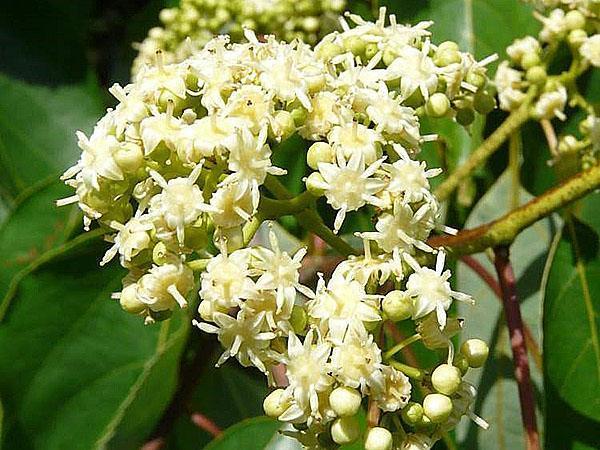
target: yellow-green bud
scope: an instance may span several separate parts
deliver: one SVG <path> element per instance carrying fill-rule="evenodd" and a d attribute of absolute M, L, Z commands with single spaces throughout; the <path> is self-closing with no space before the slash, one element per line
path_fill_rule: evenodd
<path fill-rule="evenodd" d="M 427 115 L 431 117 L 438 118 L 445 116 L 448 112 L 450 108 L 450 102 L 446 95 L 438 92 L 431 95 L 425 105 L 425 111 Z"/>
<path fill-rule="evenodd" d="M 294 134 L 296 130 L 296 126 L 295 121 L 293 116 L 290 112 L 283 110 L 278 110 L 273 115 L 273 121 L 271 124 L 271 134 L 270 132 L 272 138 L 278 137 L 284 140 Z"/>
<path fill-rule="evenodd" d="M 161 265 L 167 263 L 169 259 L 169 253 L 166 246 L 163 242 L 158 242 L 153 249 L 152 256 L 153 262 L 158 265 Z"/>
<path fill-rule="evenodd" d="M 457 43 L 453 41 L 444 41 L 438 45 L 437 51 L 439 52 L 448 50 L 453 51 L 459 51 L 459 47 Z"/>
<path fill-rule="evenodd" d="M 315 32 L 318 30 L 319 26 L 319 20 L 315 17 L 307 17 L 303 19 L 302 23 L 302 27 L 305 31 L 310 32 Z"/>
<path fill-rule="evenodd" d="M 459 51 L 453 50 L 446 50 L 440 51 L 438 50 L 435 55 L 433 59 L 434 63 L 440 67 L 444 67 L 453 64 L 459 63 L 463 60 Z"/>
<path fill-rule="evenodd" d="M 296 334 L 302 334 L 307 326 L 308 321 L 308 317 L 306 312 L 304 308 L 300 307 L 301 306 L 294 305 L 292 311 L 290 319 L 290 323 L 293 329 Z"/>
<path fill-rule="evenodd" d="M 479 91 L 474 95 L 473 102 L 473 106 L 478 113 L 485 115 L 490 113 L 496 107 L 496 103 L 494 97 L 485 91 Z"/>
<path fill-rule="evenodd" d="M 451 399 L 447 396 L 442 394 L 435 393 L 433 394 L 428 394 L 423 401 L 423 406 L 424 414 L 434 423 L 441 423 L 446 421 L 452 412 L 453 407 Z"/>
<path fill-rule="evenodd" d="M 326 163 L 330 163 L 334 161 L 334 151 L 332 147 L 328 143 L 324 142 L 316 142 L 308 149 L 307 156 L 307 162 L 310 167 L 315 170 L 318 170 L 318 164 L 323 162 Z"/>
<path fill-rule="evenodd" d="M 357 440 L 360 435 L 360 427 L 356 416 L 350 417 L 343 417 L 336 419 L 331 428 L 331 436 L 334 442 L 340 445 L 349 444 Z"/>
<path fill-rule="evenodd" d="M 398 57 L 397 53 L 393 50 L 389 48 L 386 48 L 383 53 L 383 61 L 386 66 L 388 66 Z"/>
<path fill-rule="evenodd" d="M 391 450 L 393 445 L 393 439 L 392 435 L 388 429 L 380 427 L 373 427 L 367 431 L 364 446 L 364 450 Z"/>
<path fill-rule="evenodd" d="M 140 301 L 137 295 L 137 284 L 134 283 L 124 287 L 120 295 L 119 302 L 123 310 L 129 313 L 134 314 L 139 314 L 146 309 L 146 305 Z"/>
<path fill-rule="evenodd" d="M 447 395 L 452 395 L 457 391 L 462 381 L 461 371 L 458 368 L 448 364 L 441 364 L 432 372 L 431 379 L 434 389 L 440 393 Z"/>
<path fill-rule="evenodd" d="M 351 52 L 356 55 L 361 55 L 365 50 L 366 45 L 364 41 L 360 37 L 356 36 L 350 36 L 344 40 L 343 44 L 345 48 Z"/>
<path fill-rule="evenodd" d="M 344 49 L 338 45 L 331 42 L 324 42 L 317 47 L 316 52 L 316 56 L 320 59 L 326 62 L 330 61 L 334 57 L 342 53 L 343 53 Z"/>
<path fill-rule="evenodd" d="M 464 108 L 466 109 L 459 109 L 456 113 L 456 120 L 460 125 L 467 126 L 471 124 L 474 120 L 475 116 L 474 117 L 474 112 L 473 110 L 469 108 Z"/>
<path fill-rule="evenodd" d="M 139 145 L 131 142 L 128 142 L 121 144 L 114 154 L 114 158 L 119 167 L 125 171 L 131 173 L 137 171 L 142 165 L 144 161 L 144 155 L 142 149 Z"/>
<path fill-rule="evenodd" d="M 307 113 L 306 109 L 302 107 L 299 107 L 292 110 L 291 113 L 292 118 L 296 127 L 303 125 L 306 120 L 307 114 Z"/>
<path fill-rule="evenodd" d="M 319 172 L 313 172 L 306 178 L 305 182 L 307 189 L 312 195 L 316 197 L 320 197 L 324 195 L 325 191 L 326 190 L 321 187 L 321 183 L 325 182 L 322 176 Z"/>
<path fill-rule="evenodd" d="M 465 356 L 460 353 L 456 353 L 454 358 L 453 365 L 459 369 L 462 375 L 466 374 L 469 368 L 469 365 L 467 360 Z"/>
<path fill-rule="evenodd" d="M 486 343 L 479 339 L 469 339 L 462 344 L 460 350 L 461 354 L 463 354 L 467 360 L 470 367 L 475 368 L 481 367 L 485 362 L 487 358 L 489 353 L 489 349 Z"/>
<path fill-rule="evenodd" d="M 423 415 L 423 408 L 421 404 L 414 402 L 409 402 L 401 412 L 401 416 L 404 422 L 409 425 L 414 427 L 420 423 L 422 419 Z"/>
<path fill-rule="evenodd" d="M 388 319 L 394 322 L 405 320 L 411 317 L 413 313 L 413 303 L 410 297 L 405 292 L 397 290 L 395 290 L 388 293 L 383 300 L 382 305 L 383 311 Z"/>
<path fill-rule="evenodd" d="M 565 21 L 566 25 L 569 30 L 581 29 L 585 27 L 586 23 L 586 19 L 584 15 L 580 11 L 576 10 L 570 10 L 565 16 Z"/>
<path fill-rule="evenodd" d="M 343 386 L 345 387 L 339 387 L 333 390 L 329 396 L 329 402 L 331 407 L 336 414 L 341 417 L 345 417 L 354 416 L 358 411 L 361 405 L 362 397 L 360 393 L 355 389 Z"/>
<path fill-rule="evenodd" d="M 536 52 L 528 52 L 523 55 L 521 61 L 521 66 L 526 70 L 531 68 L 540 64 L 541 60 L 539 54 Z"/>
<path fill-rule="evenodd" d="M 465 81 L 479 89 L 483 88 L 486 84 L 487 83 L 487 79 L 485 75 L 484 74 L 477 71 L 472 70 L 467 74 L 466 79 Z"/>
<path fill-rule="evenodd" d="M 526 73 L 526 79 L 530 82 L 534 84 L 541 84 L 545 82 L 547 78 L 547 73 L 544 67 L 540 66 L 535 66 L 528 69 Z"/>
<path fill-rule="evenodd" d="M 365 55 L 367 60 L 369 60 L 373 58 L 377 53 L 379 51 L 378 47 L 376 43 L 370 43 L 365 46 Z"/>
<path fill-rule="evenodd" d="M 567 37 L 568 44 L 572 46 L 572 47 L 577 48 L 587 39 L 587 33 L 582 29 L 571 30 Z"/>
<path fill-rule="evenodd" d="M 266 415 L 270 417 L 275 418 L 279 417 L 287 409 L 289 405 L 289 401 L 284 397 L 285 392 L 284 389 L 277 389 L 269 394 L 263 401 L 263 408 Z"/>

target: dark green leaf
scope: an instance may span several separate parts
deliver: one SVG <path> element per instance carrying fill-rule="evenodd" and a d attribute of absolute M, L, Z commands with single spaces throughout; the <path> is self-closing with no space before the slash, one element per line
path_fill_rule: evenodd
<path fill-rule="evenodd" d="M 277 431 L 282 425 L 276 420 L 265 417 L 257 417 L 242 421 L 226 430 L 220 438 L 216 439 L 206 446 L 204 450 L 237 450 L 241 449 L 248 450 L 264 450 L 268 445 L 277 436 Z"/>

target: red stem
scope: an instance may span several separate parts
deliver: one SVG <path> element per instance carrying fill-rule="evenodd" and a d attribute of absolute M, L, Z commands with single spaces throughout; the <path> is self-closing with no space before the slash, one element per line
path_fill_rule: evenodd
<path fill-rule="evenodd" d="M 222 433 L 221 429 L 208 417 L 198 412 L 194 412 L 190 417 L 190 419 L 196 426 L 210 434 L 214 437 L 219 437 Z"/>
<path fill-rule="evenodd" d="M 515 372 L 515 376 L 518 386 L 522 420 L 526 435 L 526 450 L 539 450 L 540 446 L 536 420 L 534 395 L 530 377 L 530 372 L 526 344 L 524 336 L 524 327 L 517 294 L 515 277 L 509 257 L 509 248 L 504 246 L 494 248 L 495 257 L 494 261 L 500 284 L 505 315 L 510 336 Z"/>

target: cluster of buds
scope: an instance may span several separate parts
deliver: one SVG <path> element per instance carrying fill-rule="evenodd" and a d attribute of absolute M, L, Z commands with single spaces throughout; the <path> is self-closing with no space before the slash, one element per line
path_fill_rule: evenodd
<path fill-rule="evenodd" d="M 528 93 L 534 94 L 531 114 L 536 120 L 547 121 L 556 117 L 562 121 L 567 119 L 566 107 L 580 109 L 586 118 L 580 125 L 581 138 L 570 135 L 560 137 L 557 149 L 552 149 L 556 158 L 569 154 L 577 154 L 584 166 L 591 164 L 595 161 L 596 150 L 592 144 L 593 130 L 597 121 L 597 114 L 589 103 L 579 94 L 575 80 L 592 67 L 600 67 L 600 2 L 596 0 L 545 0 L 534 2 L 540 10 L 534 12 L 535 17 L 542 23 L 542 28 L 537 37 L 529 36 L 516 40 L 507 49 L 508 59 L 500 64 L 495 77 L 495 82 L 498 92 L 500 107 L 507 111 L 513 111 L 520 107 L 528 98 Z M 564 44 L 570 49 L 571 63 L 569 68 L 558 74 L 548 73 L 555 54 L 558 47 Z"/>
<path fill-rule="evenodd" d="M 336 28 L 338 16 L 345 8 L 346 0 L 270 0 L 182 0 L 179 6 L 163 9 L 158 17 L 164 26 L 152 28 L 143 42 L 135 45 L 139 53 L 133 64 L 132 73 L 137 74 L 143 65 L 152 63 L 156 50 L 163 50 L 166 63 L 180 62 L 199 50 L 216 35 L 228 34 L 234 42 L 242 40 L 244 28 L 252 29 L 259 35 L 275 35 L 280 39 L 290 42 L 295 39 L 311 44 L 316 43 L 318 39 Z"/>
<path fill-rule="evenodd" d="M 485 428 L 486 423 L 470 411 L 476 389 L 461 378 L 468 368 L 482 366 L 488 348 L 481 340 L 467 340 L 455 354 L 452 339 L 461 330 L 462 321 L 447 314 L 454 300 L 472 303 L 471 296 L 451 290 L 444 250 L 431 248 L 426 242 L 432 231 L 453 232 L 440 223 L 439 204 L 430 191 L 429 179 L 441 172 L 413 159 L 423 141 L 436 137 L 420 135 L 419 115 L 454 117 L 465 124 L 465 111 L 479 110 L 477 97 L 488 95 L 485 64 L 458 50 L 455 43 L 431 44 L 428 21 L 412 26 L 400 25 L 383 11 L 375 24 L 350 14 L 352 26 L 342 20 L 343 31 L 328 35 L 313 49 L 302 41 L 280 42 L 270 35 L 260 41 L 250 29 L 245 32 L 246 43 L 230 43 L 227 36 L 216 37 L 181 63 L 164 64 L 162 51 L 157 51 L 155 64 L 142 67 L 134 83 L 109 90 L 120 102 L 100 120 L 90 137 L 78 133 L 82 157 L 63 177 L 76 193 L 59 204 L 78 203 L 88 229 L 93 220 L 110 232 L 106 239 L 113 243 L 101 264 L 117 257 L 129 272 L 116 296 L 124 309 L 151 322 L 167 318 L 176 307 L 185 307 L 200 274 L 199 329 L 216 335 L 225 350 L 218 363 L 234 357 L 244 366 L 257 367 L 274 386 L 278 368 L 284 368 L 288 386 L 273 391 L 264 401 L 265 413 L 294 426 L 288 432 L 309 448 L 332 448 L 361 438 L 356 415 L 364 403 L 373 418 L 363 439 L 366 450 L 427 449 L 466 414 Z M 282 250 L 274 233 L 270 233 L 270 249 L 250 243 L 262 217 L 274 217 L 311 209 L 321 195 L 336 213 L 332 231 L 339 232 L 348 212 L 370 208 L 374 218 L 374 229 L 359 230 L 365 253 L 342 260 L 327 281 L 321 276 L 313 288 L 299 282 L 304 250 L 291 255 Z M 297 150 L 312 171 L 305 179 L 307 190 L 293 199 L 274 200 L 267 196 L 285 170 L 274 166 L 271 157 L 280 142 L 297 133 L 306 144 Z M 411 367 L 396 360 L 401 348 L 416 343 L 445 357 L 432 371 Z M 386 350 L 384 322 L 394 327 L 396 322 L 407 322 L 416 334 Z M 434 259 L 433 269 L 424 264 Z"/>

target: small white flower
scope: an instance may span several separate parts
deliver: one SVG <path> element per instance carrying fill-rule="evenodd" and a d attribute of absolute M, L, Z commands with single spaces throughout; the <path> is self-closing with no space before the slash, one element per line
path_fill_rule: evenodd
<path fill-rule="evenodd" d="M 506 51 L 510 58 L 516 62 L 520 62 L 523 56 L 526 54 L 536 53 L 539 52 L 541 48 L 538 40 L 531 36 L 526 36 L 526 37 L 519 39 L 514 40 L 512 44 L 507 47 Z"/>
<path fill-rule="evenodd" d="M 541 40 L 545 42 L 550 42 L 565 33 L 568 29 L 565 11 L 562 9 L 558 8 L 551 11 L 548 16 L 544 16 L 536 12 L 533 15 L 543 24 L 543 28 L 539 35 Z"/>
<path fill-rule="evenodd" d="M 181 263 L 175 264 L 167 264 L 152 267 L 149 272 L 141 277 L 137 283 L 138 287 L 137 294 L 140 300 L 147 305 L 152 311 L 157 311 L 172 310 L 176 304 L 183 308 L 187 306 L 185 295 L 192 289 L 194 281 L 193 277 L 193 273 L 188 267 Z"/>
<path fill-rule="evenodd" d="M 197 163 L 204 157 L 214 157 L 218 150 L 231 147 L 234 143 L 235 129 L 235 120 L 221 115 L 213 114 L 195 121 L 189 125 L 181 127 L 175 135 L 173 147 L 176 149 L 178 157 L 184 162 L 189 163 Z"/>
<path fill-rule="evenodd" d="M 438 74 L 439 70 L 432 60 L 428 55 L 430 48 L 429 41 L 425 41 L 421 50 L 415 48 L 410 46 L 404 46 L 398 52 L 398 57 L 392 62 L 388 68 L 388 72 L 392 79 L 400 78 L 400 90 L 402 97 L 406 99 L 418 90 L 425 100 L 436 90 L 438 82 Z"/>
<path fill-rule="evenodd" d="M 543 93 L 539 99 L 535 106 L 535 114 L 540 119 L 551 119 L 556 116 L 561 120 L 566 120 L 566 116 L 563 111 L 568 98 L 566 89 L 561 85 L 557 90 Z"/>
<path fill-rule="evenodd" d="M 350 159 L 354 154 L 358 153 L 362 155 L 364 164 L 369 165 L 373 163 L 380 157 L 381 151 L 379 147 L 383 140 L 381 135 L 376 131 L 356 122 L 352 122 L 339 126 L 335 126 L 328 135 L 328 141 L 336 148 L 342 149 L 344 154 L 345 159 Z"/>
<path fill-rule="evenodd" d="M 426 169 L 426 163 L 423 161 L 416 161 L 411 159 L 402 147 L 396 145 L 394 148 L 400 156 L 399 160 L 392 164 L 383 164 L 382 167 L 389 175 L 389 182 L 385 190 L 395 196 L 402 194 L 404 202 L 417 202 L 431 196 L 430 190 L 430 185 L 428 179 L 438 175 L 443 171 L 440 169 Z"/>
<path fill-rule="evenodd" d="M 173 104 L 171 102 L 166 113 L 157 113 L 142 120 L 140 124 L 140 133 L 144 149 L 145 155 L 150 155 L 158 146 L 162 141 L 169 149 L 176 149 L 175 140 L 183 126 L 183 124 L 180 119 L 173 117 Z"/>
<path fill-rule="evenodd" d="M 380 391 L 376 391 L 374 397 L 379 407 L 384 411 L 392 412 L 404 408 L 407 404 L 410 398 L 411 392 L 411 385 L 407 376 L 390 366 L 384 366 L 382 370 L 384 382 L 383 387 Z"/>
<path fill-rule="evenodd" d="M 242 225 L 244 223 L 250 221 L 255 211 L 252 201 L 252 195 L 250 191 L 244 189 L 237 183 L 228 183 L 219 187 L 212 196 L 210 200 L 210 205 L 214 207 L 215 211 L 209 214 L 215 226 L 227 229 Z"/>
<path fill-rule="evenodd" d="M 600 67 L 600 34 L 595 34 L 595 35 L 588 37 L 579 48 L 580 54 L 591 63 L 594 67 Z"/>
<path fill-rule="evenodd" d="M 124 225 L 114 221 L 110 223 L 110 226 L 119 232 L 113 238 L 114 245 L 108 250 L 99 265 L 106 265 L 118 252 L 122 258 L 122 263 L 126 263 L 130 262 L 132 258 L 139 254 L 143 250 L 149 247 L 151 240 L 148 231 L 152 230 L 152 224 L 147 221 L 147 217 L 134 217 Z"/>
<path fill-rule="evenodd" d="M 506 111 L 512 111 L 522 103 L 526 95 L 520 88 L 522 81 L 523 72 L 510 68 L 508 61 L 503 61 L 498 67 L 494 80 L 498 90 L 498 94 L 501 108 Z"/>

